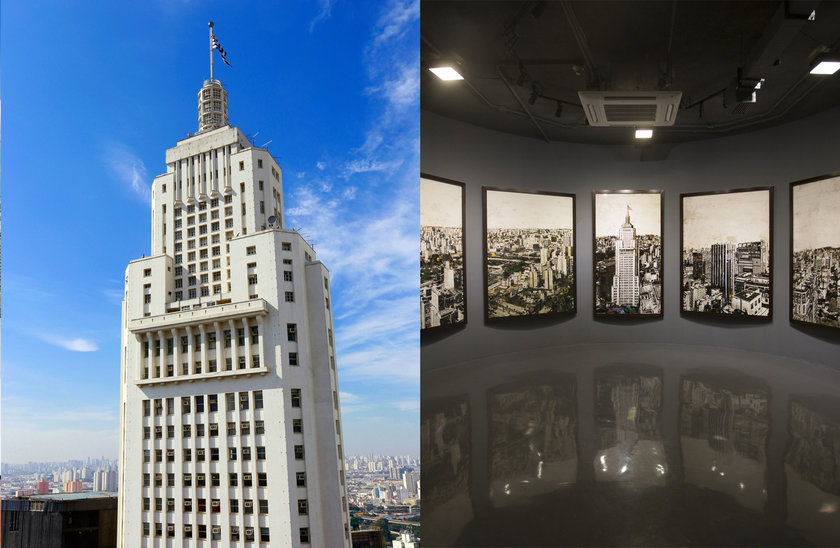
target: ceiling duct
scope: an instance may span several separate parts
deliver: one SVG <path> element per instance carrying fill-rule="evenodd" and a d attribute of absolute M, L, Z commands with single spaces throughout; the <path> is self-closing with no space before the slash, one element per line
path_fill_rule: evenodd
<path fill-rule="evenodd" d="M 578 95 L 590 126 L 604 127 L 615 126 L 672 126 L 675 121 L 683 92 L 662 91 L 625 92 L 619 91 L 580 91 Z"/>

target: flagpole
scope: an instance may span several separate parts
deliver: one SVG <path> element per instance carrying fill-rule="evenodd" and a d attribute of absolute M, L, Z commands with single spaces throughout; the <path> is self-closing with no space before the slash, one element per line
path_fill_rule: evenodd
<path fill-rule="evenodd" d="M 209 31 L 210 55 L 210 77 L 211 83 L 214 79 L 213 58 L 213 42 L 212 38 L 213 34 L 212 31 L 213 25 L 212 21 L 208 23 Z"/>

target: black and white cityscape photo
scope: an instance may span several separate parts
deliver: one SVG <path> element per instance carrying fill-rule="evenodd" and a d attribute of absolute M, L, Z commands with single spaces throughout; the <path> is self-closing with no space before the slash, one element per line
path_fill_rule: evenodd
<path fill-rule="evenodd" d="M 605 192 L 594 193 L 594 254 L 595 314 L 600 315 L 662 315 L 662 192 Z"/>
<path fill-rule="evenodd" d="M 829 327 L 840 328 L 840 222 L 840 176 L 792 185 L 792 262 L 791 319 Z"/>
<path fill-rule="evenodd" d="M 575 312 L 576 308 L 575 285 L 574 218 L 574 197 L 569 195 L 496 190 L 485 188 L 485 216 L 487 305 L 486 312 L 487 319 Z"/>
<path fill-rule="evenodd" d="M 424 176 L 421 180 L 421 234 L 420 263 L 421 329 L 458 325 L 466 322 L 465 295 L 463 221 L 464 212 L 463 205 L 464 188 L 462 184 L 431 179 Z"/>
<path fill-rule="evenodd" d="M 681 266 L 682 270 L 681 311 L 770 318 L 771 314 L 771 223 L 772 189 L 765 188 L 712 193 L 682 194 Z"/>

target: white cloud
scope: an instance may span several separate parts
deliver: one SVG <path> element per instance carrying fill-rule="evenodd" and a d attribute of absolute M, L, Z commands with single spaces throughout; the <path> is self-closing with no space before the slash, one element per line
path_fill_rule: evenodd
<path fill-rule="evenodd" d="M 419 410 L 420 406 L 419 400 L 407 400 L 395 402 L 395 405 L 402 411 L 412 411 Z"/>
<path fill-rule="evenodd" d="M 322 161 L 320 161 L 316 163 L 316 165 L 317 169 L 322 170 L 324 170 L 326 166 L 326 163 Z"/>
<path fill-rule="evenodd" d="M 391 5 L 387 12 L 382 15 L 377 23 L 376 34 L 374 41 L 375 46 L 380 46 L 394 39 L 399 39 L 408 29 L 410 24 L 414 21 L 419 18 L 420 11 L 419 0 L 396 0 Z"/>
<path fill-rule="evenodd" d="M 332 0 L 318 0 L 320 8 L 319 12 L 314 19 L 310 22 L 309 27 L 309 33 L 312 33 L 316 25 L 320 22 L 329 18 L 331 14 L 332 4 Z"/>
<path fill-rule="evenodd" d="M 383 171 L 392 171 L 401 166 L 403 162 L 402 158 L 385 162 L 381 162 L 376 160 L 360 159 L 350 161 L 346 164 L 341 177 L 347 178 L 352 175 L 364 173 Z"/>
<path fill-rule="evenodd" d="M 83 352 L 92 352 L 100 350 L 94 342 L 79 337 L 71 338 L 60 337 L 43 333 L 36 333 L 37 337 L 46 342 L 53 345 L 70 351 Z"/>
<path fill-rule="evenodd" d="M 357 189 L 355 188 L 357 187 L 346 187 L 342 193 L 342 197 L 348 200 L 351 200 L 355 198 Z"/>
<path fill-rule="evenodd" d="M 114 144 L 107 147 L 105 161 L 114 175 L 134 194 L 151 205 L 151 184 L 146 167 L 142 160 L 123 144 Z"/>
<path fill-rule="evenodd" d="M 340 398 L 341 403 L 344 404 L 360 402 L 361 398 L 355 395 L 348 392 L 339 392 Z"/>

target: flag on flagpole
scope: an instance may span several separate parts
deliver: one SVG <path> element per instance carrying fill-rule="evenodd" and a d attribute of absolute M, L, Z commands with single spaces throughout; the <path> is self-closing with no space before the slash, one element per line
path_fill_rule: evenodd
<path fill-rule="evenodd" d="M 218 41 L 215 36 L 216 35 L 211 34 L 212 42 L 212 49 L 218 49 L 220 53 L 222 60 L 229 66 L 233 66 L 226 60 L 226 52 L 220 45 Z"/>

